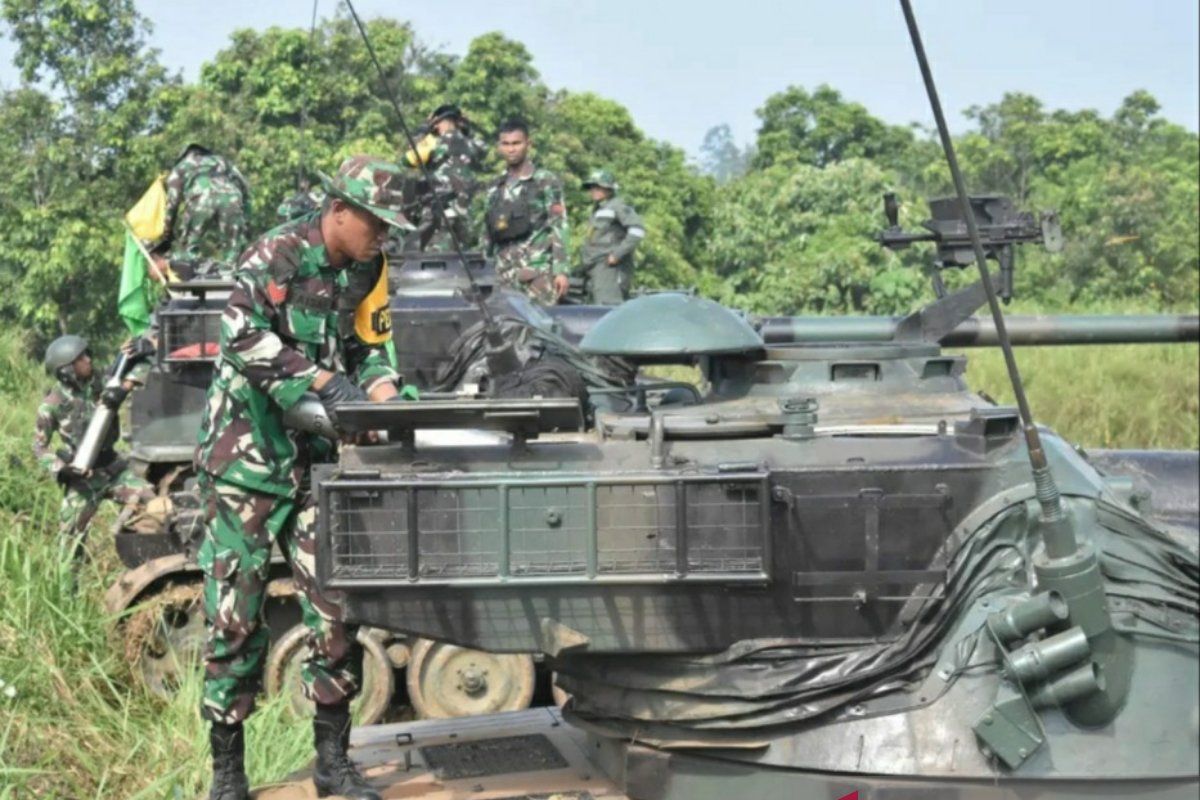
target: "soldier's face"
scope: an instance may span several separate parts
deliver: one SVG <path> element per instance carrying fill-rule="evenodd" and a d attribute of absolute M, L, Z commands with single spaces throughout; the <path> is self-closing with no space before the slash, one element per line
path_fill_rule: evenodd
<path fill-rule="evenodd" d="M 608 198 L 610 191 L 602 187 L 592 186 L 589 191 L 591 199 L 595 202 L 600 202 Z"/>
<path fill-rule="evenodd" d="M 76 377 L 86 380 L 91 378 L 93 373 L 93 366 L 91 358 L 87 352 L 81 355 L 73 362 L 73 366 Z"/>
<path fill-rule="evenodd" d="M 447 118 L 436 121 L 433 126 L 434 132 L 439 136 L 454 130 L 458 128 L 457 122 L 451 118 Z"/>
<path fill-rule="evenodd" d="M 343 203 L 336 203 L 334 209 L 334 221 L 338 236 L 338 248 L 353 261 L 371 261 L 379 255 L 386 237 L 388 225 L 378 217 L 358 207 Z"/>
<path fill-rule="evenodd" d="M 530 143 L 528 137 L 520 130 L 501 133 L 498 140 L 498 151 L 508 166 L 513 167 L 521 165 L 526 159 Z"/>

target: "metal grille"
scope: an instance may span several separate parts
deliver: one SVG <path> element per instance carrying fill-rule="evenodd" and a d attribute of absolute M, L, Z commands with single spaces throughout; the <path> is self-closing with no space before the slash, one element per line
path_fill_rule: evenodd
<path fill-rule="evenodd" d="M 579 481 L 539 480 L 516 483 L 473 481 L 419 482 L 356 479 L 327 481 L 320 485 L 323 554 L 331 585 L 385 585 L 398 582 L 434 583 L 599 580 L 667 581 L 693 579 L 762 579 L 768 571 L 766 477 L 758 474 L 732 478 L 700 476 L 671 479 L 640 477 L 599 478 Z"/>
<path fill-rule="evenodd" d="M 163 363 L 173 364 L 204 362 L 214 362 L 219 354 L 221 308 L 167 309 L 156 312 L 160 331 L 159 338 L 160 356 Z"/>

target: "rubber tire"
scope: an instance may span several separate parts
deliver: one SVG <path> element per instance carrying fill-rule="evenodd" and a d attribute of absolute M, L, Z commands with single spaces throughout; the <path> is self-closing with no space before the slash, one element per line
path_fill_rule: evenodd
<path fill-rule="evenodd" d="M 381 721 L 389 708 L 396 684 L 394 671 L 382 643 L 365 628 L 359 630 L 357 638 L 363 649 L 363 684 L 359 694 L 352 703 L 352 715 L 357 725 L 372 725 Z M 285 681 L 293 664 L 298 668 L 304 654 L 307 629 L 302 623 L 292 627 L 277 641 L 268 654 L 265 672 L 265 689 L 268 697 L 274 697 L 284 690 Z M 298 681 L 291 689 L 293 711 L 297 716 L 310 717 L 315 713 L 314 703 L 304 698 Z"/>
<path fill-rule="evenodd" d="M 413 643 L 406 678 L 410 701 L 418 718 L 448 718 L 526 709 L 532 701 L 535 686 L 536 672 L 533 657 L 527 654 L 494 654 L 419 638 Z M 448 669 L 463 661 L 485 667 L 490 672 L 496 669 L 506 680 L 500 687 L 501 691 L 473 700 L 466 693 L 437 692 L 438 686 L 430 683 L 434 678 L 434 673 L 443 668 Z M 454 676 L 448 676 L 447 680 L 454 680 Z"/>

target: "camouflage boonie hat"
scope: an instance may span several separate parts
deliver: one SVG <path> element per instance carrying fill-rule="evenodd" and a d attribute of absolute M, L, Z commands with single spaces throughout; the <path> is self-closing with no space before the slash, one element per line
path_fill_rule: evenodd
<path fill-rule="evenodd" d="M 363 209 L 387 223 L 403 230 L 414 230 L 414 225 L 404 216 L 406 175 L 400 167 L 380 157 L 365 155 L 355 155 L 346 159 L 332 178 L 321 172 L 317 172 L 327 193 Z"/>
<path fill-rule="evenodd" d="M 587 189 L 594 187 L 605 188 L 614 191 L 618 188 L 614 175 L 610 171 L 603 169 L 591 170 L 587 178 L 582 184 L 582 188 Z"/>

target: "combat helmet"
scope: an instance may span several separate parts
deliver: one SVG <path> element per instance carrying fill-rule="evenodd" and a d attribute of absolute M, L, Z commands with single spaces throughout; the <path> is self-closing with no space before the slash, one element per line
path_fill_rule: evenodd
<path fill-rule="evenodd" d="M 589 189 L 595 187 L 604 188 L 614 192 L 618 189 L 618 185 L 611 171 L 604 169 L 595 169 L 588 174 L 587 178 L 582 184 L 582 189 Z"/>
<path fill-rule="evenodd" d="M 429 116 L 427 123 L 431 126 L 444 119 L 451 119 L 460 120 L 464 117 L 461 108 L 457 105 L 448 103 L 438 106 Z"/>
<path fill-rule="evenodd" d="M 57 338 L 47 347 L 44 357 L 44 366 L 48 373 L 61 380 L 66 380 L 73 377 L 73 372 L 65 374 L 65 368 L 70 368 L 79 357 L 88 351 L 89 347 L 88 342 L 82 337 L 75 335 L 65 335 Z"/>
<path fill-rule="evenodd" d="M 184 158 L 190 152 L 194 150 L 198 151 L 203 155 L 210 155 L 214 152 L 206 146 L 196 142 L 188 142 L 179 153 L 176 159 L 176 163 Z"/>

